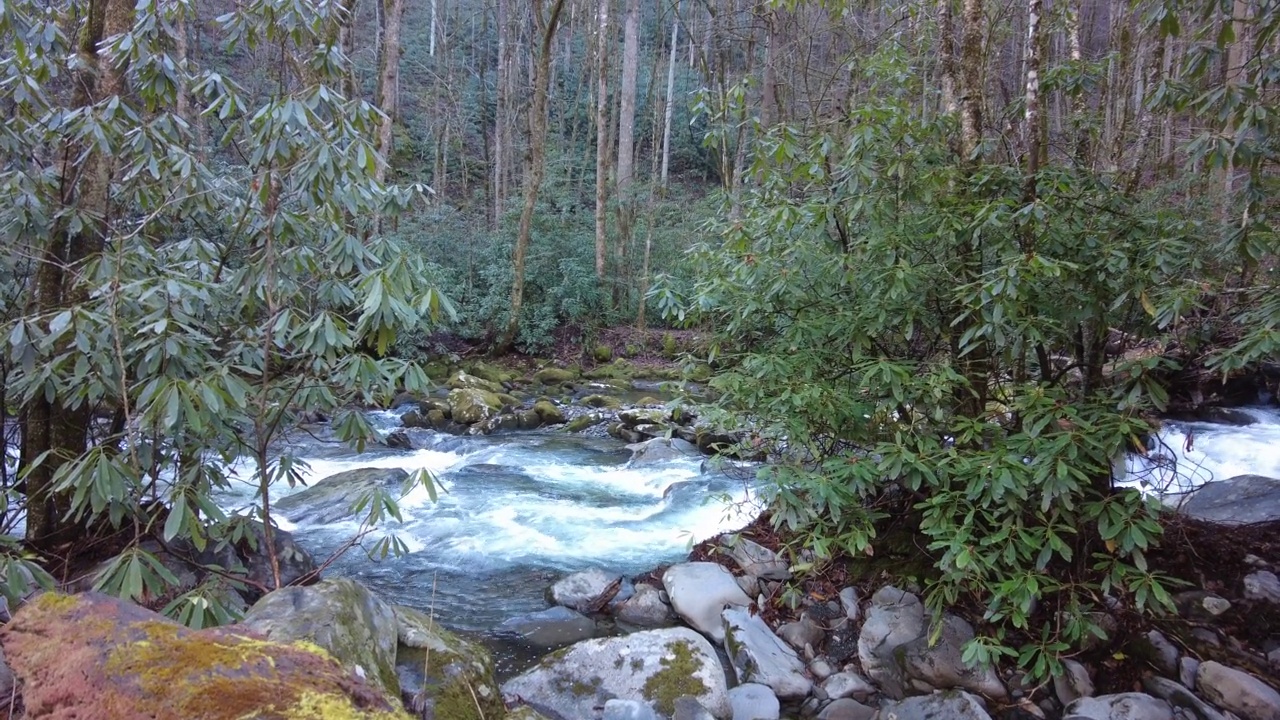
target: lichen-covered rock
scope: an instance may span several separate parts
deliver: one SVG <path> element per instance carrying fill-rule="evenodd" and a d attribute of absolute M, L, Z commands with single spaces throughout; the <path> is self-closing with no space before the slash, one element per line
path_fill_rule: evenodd
<path fill-rule="evenodd" d="M 377 488 L 389 489 L 397 487 L 408 479 L 408 472 L 399 468 L 382 468 L 371 467 L 355 469 L 329 476 L 294 494 L 278 499 L 274 507 L 295 523 L 325 524 L 351 519 L 351 509 L 361 496 Z"/>
<path fill-rule="evenodd" d="M 906 693 L 905 687 L 906 679 L 894 655 L 899 647 L 924 635 L 926 628 L 923 606 L 915 595 L 891 586 L 885 586 L 876 592 L 871 599 L 867 617 L 858 637 L 857 651 L 864 673 L 891 698 L 903 698 Z"/>
<path fill-rule="evenodd" d="M 561 409 L 549 400 L 542 399 L 535 402 L 533 406 L 533 410 L 536 414 L 543 424 L 551 425 L 565 423 L 565 415 Z"/>
<path fill-rule="evenodd" d="M 450 391 L 448 398 L 451 414 L 453 421 L 463 425 L 471 425 L 485 421 L 496 414 L 502 406 L 501 402 L 495 393 L 479 388 L 461 388 Z"/>
<path fill-rule="evenodd" d="M 238 626 L 192 631 L 131 603 L 94 593 L 71 596 L 46 593 L 24 607 L 0 633 L 10 663 L 21 681 L 28 720 L 118 720 L 124 718 L 230 720 L 246 717 L 283 720 L 354 720 L 358 718 L 407 720 L 396 698 L 347 671 L 324 650 L 312 644 L 269 642 Z"/>
<path fill-rule="evenodd" d="M 1244 720 L 1280 720 L 1280 694 L 1273 688 L 1254 676 L 1237 669 L 1226 666 L 1214 661 L 1206 661 L 1201 664 L 1197 672 L 1197 689 L 1204 698 L 1218 707 L 1236 714 Z"/>
<path fill-rule="evenodd" d="M 561 385 L 576 380 L 579 376 L 577 371 L 569 369 L 549 367 L 537 371 L 533 376 L 533 380 L 544 385 Z"/>
<path fill-rule="evenodd" d="M 313 586 L 281 588 L 266 595 L 250 608 L 243 621 L 243 627 L 259 632 L 272 640 L 284 642 L 307 641 L 322 647 L 346 667 L 367 679 L 393 697 L 399 697 L 399 687 L 395 667 L 398 627 L 395 614 L 391 608 L 362 585 L 348 578 L 326 579 Z"/>
<path fill-rule="evenodd" d="M 695 562 L 672 565 L 664 572 L 662 580 L 674 611 L 695 629 L 707 635 L 717 642 L 724 642 L 724 630 L 721 614 L 726 606 L 744 607 L 750 605 L 751 599 L 740 588 L 732 575 L 720 565 L 708 562 Z"/>
<path fill-rule="evenodd" d="M 1129 692 L 1102 696 L 1080 698 L 1066 707 L 1063 720 L 1174 720 L 1172 707 L 1165 701 L 1143 693 Z"/>
<path fill-rule="evenodd" d="M 602 394 L 591 394 L 583 397 L 579 400 L 580 404 L 588 407 L 600 409 L 616 409 L 621 407 L 622 403 L 618 398 Z"/>
<path fill-rule="evenodd" d="M 466 640 L 438 626 L 427 614 L 396 605 L 393 609 L 397 625 L 399 642 L 396 657 L 396 668 L 403 695 L 410 706 L 421 710 L 430 706 L 435 718 L 455 720 L 481 720 L 503 717 L 504 710 L 499 687 L 495 679 L 493 661 L 488 651 L 478 644 Z"/>
<path fill-rule="evenodd" d="M 794 651 L 771 630 L 761 617 L 743 608 L 731 607 L 723 611 L 725 648 L 739 683 L 758 683 L 769 687 L 779 698 L 796 699 L 806 697 L 812 688 L 812 682 L 805 673 L 805 666 Z"/>
<path fill-rule="evenodd" d="M 669 717 L 674 711 L 676 698 L 692 696 L 716 717 L 725 720 L 730 714 L 724 671 L 712 647 L 703 637 L 685 627 L 637 632 L 627 636 L 585 640 L 548 656 L 532 669 L 504 684 L 501 690 L 508 700 L 522 702 L 548 715 L 581 720 L 599 720 L 603 703 L 612 698 L 640 700 L 652 704 L 659 713 Z"/>
<path fill-rule="evenodd" d="M 496 394 L 503 392 L 503 388 L 500 383 L 485 379 L 462 371 L 458 371 L 451 376 L 447 383 L 448 387 L 452 389 L 478 389 Z"/>

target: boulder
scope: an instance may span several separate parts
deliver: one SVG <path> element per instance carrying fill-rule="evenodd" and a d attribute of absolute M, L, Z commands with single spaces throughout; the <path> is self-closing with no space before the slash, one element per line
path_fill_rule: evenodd
<path fill-rule="evenodd" d="M 732 711 L 732 720 L 778 720 L 781 711 L 779 699 L 770 688 L 764 685 L 753 683 L 745 683 L 732 688 L 729 692 L 729 699 Z"/>
<path fill-rule="evenodd" d="M 589 412 L 575 417 L 568 421 L 564 429 L 568 432 L 580 432 L 604 422 L 609 418 L 606 414 L 599 412 Z"/>
<path fill-rule="evenodd" d="M 660 714 L 669 716 L 674 712 L 676 700 L 684 696 L 692 697 L 720 720 L 729 719 L 730 711 L 724 672 L 712 646 L 704 638 L 686 627 L 637 632 L 626 636 L 585 640 L 548 656 L 532 669 L 506 682 L 502 687 L 503 694 L 513 701 L 517 698 L 547 714 L 578 720 L 601 719 L 603 703 L 612 698 L 639 700 L 651 703 Z"/>
<path fill-rule="evenodd" d="M 1062 666 L 1063 672 L 1053 677 L 1052 681 L 1057 698 L 1065 706 L 1083 697 L 1091 697 L 1094 693 L 1094 685 L 1086 667 L 1077 661 L 1069 659 L 1062 659 Z"/>
<path fill-rule="evenodd" d="M 453 389 L 448 396 L 452 420 L 463 425 L 471 425 L 482 422 L 497 414 L 502 405 L 496 394 L 482 389 L 474 388 Z"/>
<path fill-rule="evenodd" d="M 721 544 L 728 549 L 729 555 L 744 573 L 765 579 L 783 581 L 792 578 L 789 564 L 785 559 L 779 558 L 775 552 L 741 535 L 730 534 L 720 537 Z"/>
<path fill-rule="evenodd" d="M 557 581 L 550 589 L 551 598 L 554 603 L 583 612 L 596 612 L 607 603 L 620 587 L 620 575 L 612 574 L 598 568 L 588 570 L 574 573 Z M 609 593 L 611 597 L 601 600 L 604 593 Z"/>
<path fill-rule="evenodd" d="M 451 390 L 464 389 L 477 389 L 496 394 L 504 392 L 501 383 L 483 379 L 475 375 L 469 374 L 463 371 L 458 371 L 449 378 L 447 385 Z"/>
<path fill-rule="evenodd" d="M 79 718 L 83 720 L 114 720 L 122 718 L 229 720 L 248 717 L 351 718 L 406 719 L 395 696 L 347 671 L 325 651 L 314 644 L 267 642 L 247 629 L 234 626 L 193 631 L 132 603 L 93 593 L 70 596 L 47 593 L 24 606 L 0 633 L 7 656 L 22 686 L 27 718 Z"/>
<path fill-rule="evenodd" d="M 430 616 L 409 608 L 394 606 L 393 611 L 397 622 L 398 642 L 396 657 L 396 670 L 405 702 L 422 716 L 429 707 L 435 718 L 457 720 L 480 720 L 503 717 L 504 708 L 491 657 L 481 645 L 466 640 L 439 627 Z"/>
<path fill-rule="evenodd" d="M 305 587 L 285 587 L 267 594 L 251 607 L 241 625 L 278 642 L 306 641 L 323 648 L 347 668 L 393 697 L 399 697 L 399 686 L 395 666 L 399 629 L 394 611 L 362 585 L 348 578 L 335 578 Z"/>
<path fill-rule="evenodd" d="M 724 641 L 724 629 L 721 614 L 726 606 L 747 607 L 752 601 L 740 588 L 732 575 L 720 565 L 708 562 L 695 562 L 672 565 L 664 572 L 662 580 L 673 610 L 692 627 L 719 642 Z"/>
<path fill-rule="evenodd" d="M 885 586 L 876 592 L 871 599 L 866 619 L 857 639 L 857 653 L 864 673 L 891 698 L 899 699 L 905 696 L 906 677 L 893 656 L 899 647 L 925 635 L 926 626 L 923 607 L 915 595 L 891 586 Z"/>
<path fill-rule="evenodd" d="M 1081 698 L 1066 707 L 1063 720 L 1174 720 L 1173 708 L 1165 701 L 1143 693 L 1129 692 L 1125 693 Z"/>
<path fill-rule="evenodd" d="M 670 625 L 674 618 L 671 607 L 661 599 L 661 591 L 649 585 L 637 584 L 632 596 L 614 607 L 613 614 L 619 621 L 641 627 L 662 627 Z"/>
<path fill-rule="evenodd" d="M 992 720 L 978 698 L 963 691 L 951 690 L 913 697 L 881 705 L 880 718 L 893 718 L 900 720 Z"/>
<path fill-rule="evenodd" d="M 1197 670 L 1196 687 L 1202 697 L 1218 707 L 1231 712 L 1245 720 L 1280 720 L 1280 694 L 1274 688 L 1250 674 L 1221 664 L 1215 661 L 1204 661 Z"/>
<path fill-rule="evenodd" d="M 323 479 L 300 491 L 276 500 L 274 508 L 295 523 L 327 524 L 353 518 L 351 510 L 360 497 L 377 488 L 388 489 L 397 487 L 405 482 L 409 476 L 405 470 L 397 468 L 380 468 L 370 467 L 341 472 Z"/>
<path fill-rule="evenodd" d="M 618 413 L 618 420 L 627 426 L 634 428 L 640 425 L 649 424 L 658 425 L 663 424 L 666 420 L 666 411 L 661 408 L 632 408 L 623 410 Z"/>
<path fill-rule="evenodd" d="M 551 425 L 565 423 L 565 415 L 561 409 L 549 400 L 542 399 L 535 402 L 533 406 L 533 410 L 537 415 L 543 424 Z"/>
<path fill-rule="evenodd" d="M 1256 475 L 1241 475 L 1224 480 L 1206 483 L 1191 494 L 1180 506 L 1179 511 L 1198 519 L 1229 525 L 1249 524 L 1280 520 L 1280 480 Z"/>
<path fill-rule="evenodd" d="M 315 574 L 317 567 L 314 560 L 304 547 L 294 539 L 292 534 L 279 528 L 272 528 L 272 538 L 276 553 L 276 563 L 274 567 L 269 555 L 261 522 L 251 521 L 252 543 L 247 536 L 235 546 L 233 562 L 240 561 L 251 584 L 240 592 L 250 602 L 257 600 L 262 594 L 253 587 L 275 587 L 275 567 L 279 568 L 279 584 L 283 586 L 293 584 Z M 210 554 L 219 554 L 215 548 Z"/>
<path fill-rule="evenodd" d="M 672 460 L 693 457 L 697 455 L 697 449 L 689 443 L 678 438 L 655 438 L 629 445 L 626 447 L 633 452 L 629 464 L 633 467 L 664 462 Z"/>
<path fill-rule="evenodd" d="M 772 631 L 761 617 L 744 608 L 733 607 L 723 610 L 722 617 L 724 622 L 725 648 L 739 683 L 757 683 L 768 686 L 781 699 L 798 699 L 807 696 L 812 688 L 812 682 L 805 673 L 805 665 L 794 651 Z"/>
<path fill-rule="evenodd" d="M 1002 699 L 1007 698 L 1007 692 L 993 666 L 969 666 L 963 659 L 964 646 L 975 637 L 974 630 L 968 622 L 954 615 L 944 614 L 941 620 L 941 628 L 936 632 L 931 630 L 894 650 L 895 659 L 905 681 L 907 692 L 921 693 L 958 688 L 989 698 Z"/>
<path fill-rule="evenodd" d="M 558 607 L 514 617 L 504 621 L 495 630 L 495 634 L 517 636 L 536 646 L 543 647 L 557 647 L 592 637 L 596 629 L 595 622 L 580 613 L 566 607 Z"/>
<path fill-rule="evenodd" d="M 577 371 L 563 368 L 547 367 L 536 372 L 533 376 L 534 381 L 544 385 L 562 385 L 576 380 L 579 376 Z"/>
<path fill-rule="evenodd" d="M 412 443 L 407 433 L 403 430 L 395 430 L 387 435 L 383 442 L 388 448 L 397 449 L 412 449 Z"/>
<path fill-rule="evenodd" d="M 600 409 L 616 409 L 621 407 L 621 401 L 615 397 L 602 394 L 591 394 L 583 397 L 579 400 L 580 404 L 588 407 Z"/>

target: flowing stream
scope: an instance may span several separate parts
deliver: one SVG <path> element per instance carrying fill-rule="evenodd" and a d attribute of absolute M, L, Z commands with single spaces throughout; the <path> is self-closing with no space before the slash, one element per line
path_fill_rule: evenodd
<path fill-rule="evenodd" d="M 1207 482 L 1227 479 L 1234 476 L 1252 474 L 1280 479 L 1280 407 L 1247 407 L 1232 410 L 1254 421 L 1247 426 L 1195 421 L 1165 421 L 1146 457 L 1129 455 L 1127 464 L 1130 483 L 1173 500 Z"/>
<path fill-rule="evenodd" d="M 389 601 L 429 611 L 448 628 L 487 632 L 509 617 L 547 608 L 546 590 L 563 573 L 594 567 L 631 576 L 683 558 L 692 543 L 744 525 L 755 513 L 750 501 L 751 470 L 714 469 L 699 456 L 631 467 L 631 453 L 621 441 L 545 430 L 485 436 L 456 436 L 415 429 L 408 431 L 417 450 L 372 449 L 360 455 L 314 439 L 293 451 L 310 465 L 305 475 L 309 483 L 349 469 L 376 467 L 431 470 L 444 490 L 434 503 L 424 489 L 416 488 L 400 502 L 404 523 L 389 522 L 383 530 L 395 533 L 410 549 L 405 556 L 374 559 L 357 547 L 347 552 L 327 573 L 357 578 Z M 356 532 L 355 520 L 319 526 L 291 524 L 285 516 L 281 521 L 319 560 Z M 374 426 L 385 432 L 401 426 L 397 413 L 378 412 L 368 415 Z M 246 483 L 222 500 L 229 507 L 248 502 L 253 490 Z"/>

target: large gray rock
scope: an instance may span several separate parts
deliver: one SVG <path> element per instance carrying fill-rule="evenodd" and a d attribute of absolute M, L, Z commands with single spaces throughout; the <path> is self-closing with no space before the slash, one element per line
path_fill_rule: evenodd
<path fill-rule="evenodd" d="M 904 644 L 894 652 L 909 692 L 920 693 L 957 688 L 995 699 L 1007 698 L 1007 692 L 994 668 L 990 666 L 970 666 L 963 659 L 963 647 L 976 636 L 969 622 L 947 613 L 941 620 L 941 628 L 932 644 L 935 633 L 931 631 Z"/>
<path fill-rule="evenodd" d="M 658 713 L 670 716 L 674 711 L 676 698 L 692 696 L 718 719 L 725 720 L 731 716 L 724 671 L 712 646 L 704 637 L 687 628 L 669 628 L 639 632 L 626 636 L 585 640 L 546 657 L 538 665 L 501 686 L 503 694 L 512 700 L 518 698 L 547 715 L 578 720 L 599 720 L 604 702 L 613 698 L 642 700 L 653 704 Z"/>
<path fill-rule="evenodd" d="M 893 653 L 901 646 L 923 636 L 926 630 L 923 606 L 915 595 L 891 586 L 885 586 L 876 592 L 871 599 L 866 618 L 857 640 L 857 652 L 864 673 L 889 697 L 899 699 L 906 695 L 906 678 Z"/>
<path fill-rule="evenodd" d="M 1143 693 L 1130 692 L 1103 696 L 1080 698 L 1066 707 L 1063 720 L 1174 720 L 1173 710 L 1166 701 Z"/>
<path fill-rule="evenodd" d="M 1234 713 L 1244 720 L 1280 720 L 1280 693 L 1254 676 L 1234 668 L 1225 666 L 1215 661 L 1206 661 L 1201 664 L 1197 673 L 1197 689 L 1202 697 L 1220 708 Z"/>
<path fill-rule="evenodd" d="M 812 688 L 812 682 L 805 673 L 805 666 L 795 652 L 771 630 L 761 617 L 741 608 L 727 608 L 723 612 L 725 647 L 739 683 L 757 683 L 768 686 L 780 698 L 793 699 L 806 697 Z"/>
<path fill-rule="evenodd" d="M 553 602 L 581 612 L 592 611 L 592 606 L 600 596 L 612 587 L 615 593 L 618 589 L 612 586 L 620 580 L 619 574 L 612 574 L 598 568 L 593 568 L 588 570 L 574 573 L 559 580 L 552 586 L 550 592 Z"/>
<path fill-rule="evenodd" d="M 1052 677 L 1055 693 L 1061 703 L 1065 706 L 1082 697 L 1091 697 L 1094 693 L 1094 685 L 1086 667 L 1077 661 L 1069 659 L 1062 660 L 1063 672 Z"/>
<path fill-rule="evenodd" d="M 265 595 L 248 610 L 240 626 L 261 633 L 271 640 L 281 642 L 308 641 L 325 649 L 344 666 L 395 697 L 400 695 L 395 665 L 399 628 L 394 611 L 362 585 L 349 578 L 326 579 L 312 586 L 281 588 Z"/>
<path fill-rule="evenodd" d="M 641 627 L 664 627 L 672 624 L 674 617 L 671 607 L 661 599 L 662 592 L 647 584 L 637 584 L 632 596 L 614 607 L 613 614 L 619 621 Z"/>
<path fill-rule="evenodd" d="M 729 692 L 729 698 L 732 710 L 732 720 L 777 720 L 780 716 L 780 703 L 773 690 L 764 685 L 753 683 L 745 683 L 732 688 Z"/>
<path fill-rule="evenodd" d="M 698 455 L 698 448 L 687 441 L 677 438 L 664 438 L 660 437 L 637 443 L 630 444 L 626 447 L 633 453 L 629 463 L 633 467 L 659 463 L 682 458 L 694 457 Z"/>
<path fill-rule="evenodd" d="M 352 508 L 362 496 L 377 488 L 388 489 L 399 487 L 409 478 L 405 470 L 397 468 L 375 468 L 371 467 L 347 471 L 327 477 L 296 493 L 278 499 L 273 507 L 295 523 L 327 524 L 352 518 Z"/>
<path fill-rule="evenodd" d="M 1226 720 L 1226 716 L 1211 705 L 1200 698 L 1183 685 L 1170 679 L 1157 676 L 1149 676 L 1143 679 L 1143 688 L 1150 694 L 1164 700 L 1175 708 L 1182 708 L 1184 716 L 1188 712 L 1198 720 Z"/>
<path fill-rule="evenodd" d="M 419 715 L 440 718 L 476 719 L 483 717 L 501 717 L 504 710 L 500 689 L 495 678 L 492 658 L 483 646 L 466 640 L 441 628 L 430 616 L 409 608 L 394 606 L 399 642 L 396 654 L 396 671 L 407 706 L 418 709 Z M 424 712 L 429 708 L 433 716 Z"/>
<path fill-rule="evenodd" d="M 1280 580 L 1275 573 L 1263 570 L 1251 573 L 1245 577 L 1243 581 L 1245 598 L 1252 600 L 1257 600 L 1280 604 Z"/>
<path fill-rule="evenodd" d="M 536 646 L 549 648 L 567 644 L 592 637 L 597 629 L 593 620 L 569 608 L 557 606 L 552 608 L 508 619 L 499 625 L 495 630 L 496 634 L 518 636 Z"/>
<path fill-rule="evenodd" d="M 747 538 L 737 535 L 729 534 L 721 537 L 721 544 L 728 548 L 729 555 L 745 574 L 765 579 L 783 581 L 791 578 L 789 563 L 774 552 Z"/>
<path fill-rule="evenodd" d="M 877 710 L 852 699 L 846 698 L 835 700 L 824 707 L 817 715 L 817 720 L 873 720 L 877 715 Z"/>
<path fill-rule="evenodd" d="M 662 580 L 674 611 L 693 628 L 707 635 L 717 642 L 724 642 L 724 632 L 721 614 L 726 606 L 747 607 L 752 601 L 740 588 L 732 575 L 720 565 L 706 561 L 673 565 L 664 572 Z"/>
<path fill-rule="evenodd" d="M 953 690 L 908 698 L 894 702 L 887 702 L 881 706 L 880 718 L 893 718 L 897 720 L 992 720 L 980 700 L 974 696 L 962 691 Z"/>
<path fill-rule="evenodd" d="M 1272 521 L 1280 519 L 1280 480 L 1259 475 L 1240 475 L 1225 480 L 1207 483 L 1192 493 L 1178 510 L 1198 519 L 1230 525 L 1246 524 Z"/>

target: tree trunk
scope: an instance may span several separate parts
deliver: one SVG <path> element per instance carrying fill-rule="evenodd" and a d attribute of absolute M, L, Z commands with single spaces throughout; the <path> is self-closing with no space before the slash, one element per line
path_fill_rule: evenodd
<path fill-rule="evenodd" d="M 943 112 L 949 115 L 953 114 L 957 111 L 956 96 L 956 70 L 953 15 L 952 10 L 952 0 L 939 0 L 938 6 L 939 14 L 938 24 L 939 28 L 941 85 L 941 101 Z"/>
<path fill-rule="evenodd" d="M 624 41 L 620 86 L 617 163 L 616 173 L 618 233 L 615 249 L 618 271 L 622 271 L 627 246 L 631 238 L 631 227 L 634 216 L 634 207 L 630 193 L 634 174 L 634 133 L 637 91 L 637 69 L 639 57 L 639 0 L 627 0 L 623 27 Z M 624 286 L 625 278 L 619 278 L 618 289 Z"/>
<path fill-rule="evenodd" d="M 401 50 L 400 32 L 405 0 L 380 0 L 383 4 L 381 53 L 379 61 L 379 82 L 376 102 L 384 116 L 379 127 L 377 148 L 381 157 L 376 169 L 376 180 L 383 184 L 386 180 L 393 150 L 393 124 L 397 115 L 398 95 L 398 84 Z"/>
<path fill-rule="evenodd" d="M 596 149 L 595 238 L 595 268 L 598 284 L 603 291 L 605 281 L 607 179 L 609 150 L 608 145 L 608 91 L 609 11 L 610 0 L 599 0 L 597 8 L 597 63 L 596 130 L 597 134 Z"/>
<path fill-rule="evenodd" d="M 533 96 L 529 114 L 529 148 L 527 170 L 524 175 L 523 202 L 513 256 L 513 280 L 511 298 L 511 312 L 506 331 L 498 347 L 499 352 L 509 351 L 514 344 L 518 333 L 523 298 L 525 257 L 530 240 L 532 220 L 545 168 L 545 147 L 547 131 L 550 66 L 554 37 L 565 0 L 555 0 L 548 18 L 544 18 L 543 0 L 532 0 L 534 22 L 541 39 L 539 50 L 533 69 Z"/>
<path fill-rule="evenodd" d="M 505 182 L 507 171 L 507 159 L 510 152 L 508 131 L 511 105 L 509 76 L 511 71 L 509 40 L 509 0 L 497 0 L 497 15 L 498 49 L 496 83 L 497 94 L 495 112 L 493 154 L 493 227 L 498 227 L 505 202 L 506 191 Z"/>
<path fill-rule="evenodd" d="M 668 63 L 663 125 L 662 144 L 661 184 L 664 194 L 667 187 L 669 174 L 670 144 L 673 117 L 675 68 L 678 42 L 679 14 L 679 1 L 677 3 L 672 21 L 672 29 Z"/>
<path fill-rule="evenodd" d="M 25 478 L 27 500 L 26 541 L 35 549 L 50 550 L 73 537 L 77 528 L 68 515 L 70 504 L 68 495 L 54 492 L 54 480 L 59 468 L 85 452 L 91 418 L 87 404 L 74 408 L 64 405 L 60 398 L 40 394 L 21 410 L 22 436 L 19 464 Z M 76 205 L 88 217 L 95 218 L 73 233 L 64 226 L 55 227 L 36 274 L 30 315 L 45 316 L 86 301 L 88 292 L 77 275 L 80 263 L 103 249 L 110 215 L 109 194 L 112 170 L 110 157 L 91 150 L 80 166 L 62 179 L 61 200 L 64 205 Z M 91 0 L 79 50 L 84 64 L 75 79 L 75 106 L 85 108 L 104 98 L 125 95 L 124 66 L 100 55 L 102 40 L 131 30 L 134 4 L 125 0 Z M 62 149 L 67 158 L 75 158 L 82 150 L 69 140 Z"/>

